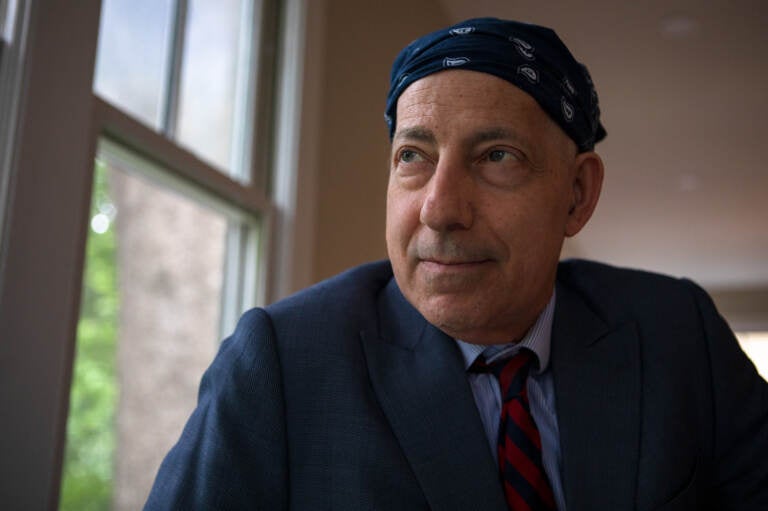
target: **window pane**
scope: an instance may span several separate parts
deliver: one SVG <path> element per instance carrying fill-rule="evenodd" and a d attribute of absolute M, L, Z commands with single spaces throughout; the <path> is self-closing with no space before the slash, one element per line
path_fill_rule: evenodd
<path fill-rule="evenodd" d="M 238 136 L 239 116 L 244 116 L 250 107 L 245 105 L 249 68 L 250 28 L 250 0 L 190 0 L 188 4 L 186 34 L 181 70 L 181 80 L 177 129 L 178 140 L 189 149 L 220 168 L 233 172 L 238 171 L 233 164 L 233 140 Z"/>
<path fill-rule="evenodd" d="M 120 396 L 116 412 L 115 493 L 114 497 L 115 509 L 141 509 L 162 456 L 178 437 L 182 426 L 195 404 L 199 378 L 213 357 L 217 345 L 224 248 L 227 222 L 223 216 L 186 199 L 169 193 L 129 175 L 113 171 L 114 194 L 118 211 L 116 260 L 120 293 L 120 304 L 117 356 L 117 378 Z"/>
<path fill-rule="evenodd" d="M 19 106 L 22 89 L 22 74 L 24 59 L 24 49 L 26 45 L 26 30 L 29 10 L 18 5 L 18 1 L 10 0 L 0 0 L 0 231 L 5 224 L 4 219 L 8 205 L 6 197 L 8 193 L 13 156 Z M 0 254 L 3 247 L 0 241 Z"/>
<path fill-rule="evenodd" d="M 94 86 L 95 91 L 105 99 L 154 128 L 159 129 L 166 78 L 172 20 L 172 0 L 103 0 L 102 6 Z"/>
<path fill-rule="evenodd" d="M 182 427 L 195 405 L 199 379 L 215 354 L 220 336 L 221 304 L 227 302 L 224 280 L 225 252 L 231 244 L 231 233 L 248 229 L 218 206 L 211 208 L 162 186 L 162 172 L 127 152 L 104 152 L 103 145 L 96 167 L 91 219 L 67 435 L 61 509 L 70 510 L 105 509 L 130 510 L 141 509 L 163 456 L 179 437 Z"/>
<path fill-rule="evenodd" d="M 67 440 L 60 508 L 64 510 L 87 509 L 108 509 L 112 494 L 113 464 L 115 440 L 113 427 L 117 390 L 115 376 L 115 349 L 118 303 L 115 257 L 115 231 L 108 227 L 114 212 L 109 192 L 106 170 L 102 165 L 97 165 L 92 200 L 92 230 L 88 236 L 80 315 L 77 332 L 76 360 L 73 374 L 67 430 Z"/>

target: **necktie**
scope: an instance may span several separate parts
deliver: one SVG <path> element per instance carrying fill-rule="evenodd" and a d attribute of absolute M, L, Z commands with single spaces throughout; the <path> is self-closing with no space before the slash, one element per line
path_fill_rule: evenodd
<path fill-rule="evenodd" d="M 533 511 L 554 510 L 555 506 L 552 491 L 541 461 L 541 442 L 539 433 L 530 411 L 526 383 L 532 357 L 530 351 L 522 350 L 509 359 L 486 364 L 481 355 L 469 369 L 476 372 L 490 372 L 496 376 L 500 386 L 502 401 L 498 446 L 498 457 L 500 473 L 508 506 L 512 511 Z"/>

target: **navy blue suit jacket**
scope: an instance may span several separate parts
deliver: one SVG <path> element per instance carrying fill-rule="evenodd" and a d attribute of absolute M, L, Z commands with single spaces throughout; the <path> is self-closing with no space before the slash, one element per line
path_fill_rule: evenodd
<path fill-rule="evenodd" d="M 198 405 L 178 442 L 162 463 L 146 509 L 381 510 L 505 510 L 504 496 L 459 353 L 452 339 L 430 324 L 405 300 L 393 279 L 389 262 L 379 262 L 356 268 L 273 305 L 247 312 L 202 379 Z M 569 511 L 622 510 L 768 510 L 768 386 L 757 374 L 705 293 L 690 282 L 576 260 L 559 265 L 551 358 L 563 461 L 562 476 Z"/>

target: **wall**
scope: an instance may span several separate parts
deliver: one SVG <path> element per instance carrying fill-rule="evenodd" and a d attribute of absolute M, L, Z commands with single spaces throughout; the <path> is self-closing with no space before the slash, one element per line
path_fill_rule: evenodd
<path fill-rule="evenodd" d="M 385 201 L 388 166 L 389 143 L 383 115 L 390 67 L 397 53 L 412 40 L 423 34 L 447 25 L 449 20 L 436 0 L 364 2 L 350 0 L 327 0 L 325 14 L 323 83 L 319 136 L 313 279 L 319 281 L 355 264 L 386 257 L 384 237 Z M 306 76 L 307 83 L 312 83 L 313 76 Z"/>

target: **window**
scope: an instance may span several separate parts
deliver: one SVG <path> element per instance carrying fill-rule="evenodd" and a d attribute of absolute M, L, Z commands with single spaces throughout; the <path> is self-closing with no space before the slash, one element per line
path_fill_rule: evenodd
<path fill-rule="evenodd" d="M 259 40 L 262 48 L 271 48 L 270 38 L 274 37 L 274 23 L 264 2 L 253 0 L 225 0 L 214 2 L 210 0 L 103 0 L 94 89 L 104 99 L 148 126 L 176 141 L 188 151 L 215 168 L 246 183 L 252 181 L 251 154 L 256 114 L 255 97 L 261 97 L 261 118 L 267 114 L 269 80 L 258 80 L 257 66 L 273 66 L 272 55 L 266 51 L 259 52 Z"/>
<path fill-rule="evenodd" d="M 141 0 L 134 2 L 115 0 L 103 0 L 101 10 L 98 47 L 96 56 L 94 90 L 107 101 L 154 129 L 161 130 L 163 122 L 164 96 L 169 73 L 166 69 L 171 63 L 172 32 L 174 25 L 173 0 Z"/>
<path fill-rule="evenodd" d="M 101 410 L 103 417 L 118 417 L 104 437 L 109 445 L 96 458 L 110 482 L 109 507 L 119 507 L 117 486 L 126 469 L 113 463 L 122 454 L 120 421 L 126 416 L 121 392 L 136 382 L 126 379 L 124 348 L 130 330 L 120 314 L 127 314 L 129 286 L 124 280 L 130 265 L 121 260 L 129 249 L 158 258 L 152 269 L 162 266 L 159 247 L 146 250 L 156 235 L 135 236 L 126 220 L 127 191 L 140 190 L 159 210 L 170 208 L 172 216 L 193 215 L 210 240 L 204 248 L 175 231 L 160 240 L 181 239 L 196 246 L 186 263 L 197 269 L 203 256 L 210 284 L 206 327 L 194 352 L 209 359 L 223 333 L 229 333 L 242 308 L 273 300 L 309 283 L 311 264 L 312 209 L 306 206 L 312 197 L 314 132 L 313 115 L 305 119 L 302 103 L 316 104 L 315 93 L 304 91 L 304 64 L 319 59 L 319 45 L 304 43 L 308 33 L 319 38 L 319 4 L 299 0 L 207 1 L 163 0 L 130 2 L 136 13 L 152 8 L 143 30 L 160 38 L 153 52 L 140 60 L 160 68 L 137 78 L 160 86 L 149 107 L 126 99 L 144 84 L 133 82 L 127 96 L 99 78 L 111 64 L 100 56 L 107 39 L 99 38 L 99 26 L 122 19 L 117 1 L 37 2 L 26 0 L 0 0 L 0 197 L 0 410 L 5 410 L 0 446 L 4 460 L 24 460 L 18 463 L 0 463 L 0 492 L 19 509 L 52 509 L 60 505 L 71 384 L 76 378 L 87 347 L 74 341 L 95 325 L 82 322 L 95 300 L 80 291 L 92 268 L 93 252 L 102 251 L 118 263 L 103 269 L 97 289 L 107 290 L 105 301 L 124 300 L 101 315 L 108 335 L 97 334 L 102 360 L 91 375 L 111 406 Z M 201 47 L 229 53 L 209 91 L 198 90 L 199 84 L 187 84 L 212 56 L 195 54 Z M 142 44 L 129 26 L 119 33 L 137 53 Z M 125 86 L 136 62 L 121 61 Z M 203 122 L 208 131 L 197 133 L 185 124 Z M 209 7 L 215 4 L 231 14 L 212 16 Z M 207 23 L 228 25 L 224 31 L 204 28 Z M 194 105 L 201 95 L 212 91 L 213 99 Z M 178 228 L 170 218 L 158 229 Z M 189 369 L 196 387 L 200 372 Z M 173 344 L 167 339 L 152 348 Z M 134 299 L 142 307 L 148 300 Z"/>
<path fill-rule="evenodd" d="M 101 508 L 137 509 L 142 506 L 163 456 L 174 443 L 195 402 L 199 377 L 214 356 L 221 329 L 221 307 L 230 306 L 225 299 L 228 248 L 231 261 L 237 259 L 242 243 L 233 244 L 230 229 L 245 234 L 248 261 L 258 252 L 258 221 L 221 202 L 207 200 L 190 190 L 183 194 L 184 184 L 163 183 L 166 171 L 106 140 L 100 144 L 95 167 L 95 176 L 71 400 L 61 509 L 84 509 L 101 501 Z M 255 287 L 254 273 L 246 274 L 230 270 L 243 285 L 229 291 L 230 296 Z"/>
<path fill-rule="evenodd" d="M 214 355 L 220 327 L 224 288 L 225 257 L 229 228 L 258 232 L 256 221 L 223 204 L 206 204 L 191 193 L 182 193 L 157 179 L 164 171 L 108 141 L 101 142 L 95 166 L 95 178 L 71 400 L 61 509 L 82 509 L 104 498 L 103 507 L 113 501 L 115 509 L 138 509 L 143 503 L 163 454 L 171 447 L 195 402 L 198 379 Z"/>
<path fill-rule="evenodd" d="M 264 131 L 258 132 L 253 119 L 269 117 L 257 95 L 266 95 L 273 72 L 257 74 L 255 65 L 275 62 L 265 49 L 274 47 L 275 21 L 267 3 L 250 0 L 103 0 L 94 81 L 96 123 L 99 127 L 85 264 L 70 401 L 60 509 L 139 509 L 145 500 L 163 456 L 171 448 L 195 404 L 199 378 L 216 353 L 218 339 L 232 330 L 241 311 L 256 304 L 261 291 L 258 268 L 263 268 L 261 243 L 272 206 L 265 184 L 267 158 L 252 158 L 252 154 L 268 154 Z"/>

